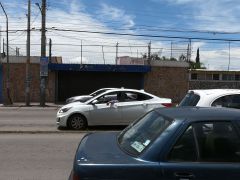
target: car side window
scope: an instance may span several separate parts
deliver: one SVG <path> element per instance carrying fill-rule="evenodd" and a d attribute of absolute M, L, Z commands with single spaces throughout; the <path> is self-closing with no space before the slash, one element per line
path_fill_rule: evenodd
<path fill-rule="evenodd" d="M 234 95 L 229 95 L 221 97 L 217 99 L 213 102 L 211 106 L 218 106 L 222 107 L 235 108 L 240 109 L 240 95 L 238 94 Z"/>
<path fill-rule="evenodd" d="M 179 106 L 196 106 L 198 103 L 200 99 L 200 96 L 191 91 L 192 92 L 187 93 L 186 95 L 180 103 Z"/>
<path fill-rule="evenodd" d="M 95 104 L 104 104 L 109 102 L 115 100 L 117 101 L 121 94 L 121 93 L 116 92 L 112 92 L 112 93 L 105 94 L 101 96 L 98 98 L 97 99 L 98 102 Z"/>
<path fill-rule="evenodd" d="M 240 162 L 240 139 L 238 135 L 231 122 L 216 122 L 212 123 L 199 123 L 194 126 L 199 129 L 196 135 L 198 143 L 200 153 L 200 157 L 201 161 L 208 162 Z"/>
<path fill-rule="evenodd" d="M 213 162 L 240 162 L 240 139 L 234 127 L 231 122 L 221 122 L 210 122 L 204 123 L 204 122 L 192 124 L 184 133 L 173 147 L 168 158 L 170 162 L 171 161 L 175 161 L 182 162 L 186 161 Z"/>
<path fill-rule="evenodd" d="M 177 142 L 173 147 L 168 157 L 168 159 L 169 161 L 192 162 L 197 160 L 197 155 L 195 142 L 194 137 L 192 125 L 191 127 L 190 125 Z"/>
<path fill-rule="evenodd" d="M 123 100 L 124 102 L 137 101 L 141 101 L 151 99 L 152 97 L 141 93 L 133 92 L 124 92 L 123 95 L 124 100 Z"/>

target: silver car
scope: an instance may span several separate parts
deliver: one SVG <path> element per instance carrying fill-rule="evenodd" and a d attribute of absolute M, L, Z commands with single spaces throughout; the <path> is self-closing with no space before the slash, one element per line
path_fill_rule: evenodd
<path fill-rule="evenodd" d="M 165 98 L 160 98 L 142 90 L 126 89 L 115 89 L 111 90 L 108 90 L 103 93 L 98 95 L 87 101 L 83 103 L 78 102 L 74 102 L 61 107 L 57 113 L 57 125 L 63 127 L 67 127 L 73 129 L 84 129 L 88 126 L 103 125 L 127 125 L 131 122 L 148 112 L 155 108 L 168 106 L 172 103 L 171 99 Z"/>
<path fill-rule="evenodd" d="M 117 88 L 101 88 L 103 89 L 99 89 L 95 91 L 88 95 L 84 95 L 69 97 L 71 98 L 66 99 L 66 103 L 68 103 L 66 104 L 78 101 L 81 102 L 85 102 L 94 97 L 108 90 L 115 89 Z"/>

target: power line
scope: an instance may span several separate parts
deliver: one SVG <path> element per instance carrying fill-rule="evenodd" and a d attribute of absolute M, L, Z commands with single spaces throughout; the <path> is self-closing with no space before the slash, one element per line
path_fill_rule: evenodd
<path fill-rule="evenodd" d="M 215 41 L 219 41 L 236 42 L 234 41 L 239 42 L 240 40 L 240 39 L 234 39 L 216 38 L 203 38 L 193 37 L 175 36 L 157 35 L 141 34 L 123 33 L 108 32 L 92 31 L 82 30 L 64 29 L 60 29 L 56 28 L 52 29 L 53 28 L 48 28 L 48 30 L 58 31 L 67 32 L 72 32 L 87 33 L 98 34 L 113 35 L 126 36 L 143 37 L 159 38 L 176 39 L 185 39 L 198 40 Z"/>

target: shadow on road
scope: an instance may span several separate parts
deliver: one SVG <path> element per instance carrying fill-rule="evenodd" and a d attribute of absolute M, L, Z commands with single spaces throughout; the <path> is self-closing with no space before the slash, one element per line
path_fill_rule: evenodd
<path fill-rule="evenodd" d="M 123 130 L 126 126 L 122 126 L 122 125 L 120 126 L 93 126 L 89 127 L 85 130 L 81 130 L 81 132 L 84 131 L 88 132 L 89 131 L 119 131 Z M 70 129 L 65 127 L 58 127 L 58 130 L 68 131 L 72 129 Z M 73 131 L 77 131 L 79 130 L 75 130 Z"/>

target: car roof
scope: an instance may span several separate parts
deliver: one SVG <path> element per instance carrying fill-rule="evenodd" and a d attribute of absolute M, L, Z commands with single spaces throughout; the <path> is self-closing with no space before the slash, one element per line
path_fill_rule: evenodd
<path fill-rule="evenodd" d="M 198 121 L 220 120 L 240 120 L 240 110 L 236 109 L 229 108 L 215 107 L 177 107 L 173 108 L 160 108 L 154 109 L 162 115 L 167 117 L 171 119 L 179 120 Z"/>
<path fill-rule="evenodd" d="M 145 92 L 144 90 L 132 89 L 121 88 L 117 88 L 115 89 L 110 89 L 106 91 L 105 92 L 105 93 L 109 92 L 122 91 L 128 91 L 137 92 L 149 94 L 150 93 Z M 150 95 L 152 95 L 151 93 Z"/>
<path fill-rule="evenodd" d="M 154 95 L 145 91 L 144 90 L 144 89 L 139 90 L 137 89 L 132 89 L 121 88 L 117 89 L 114 89 L 108 90 L 101 94 L 106 94 L 110 92 L 120 91 L 124 92 L 128 91 L 129 92 L 134 92 L 143 93 L 150 96 L 155 98 L 159 98 L 160 100 L 160 97 Z M 166 99 L 165 97 L 164 99 Z"/>
<path fill-rule="evenodd" d="M 187 92 L 192 92 L 196 93 L 200 95 L 213 95 L 215 96 L 227 94 L 240 94 L 240 89 L 196 89 L 194 90 L 190 90 Z"/>

